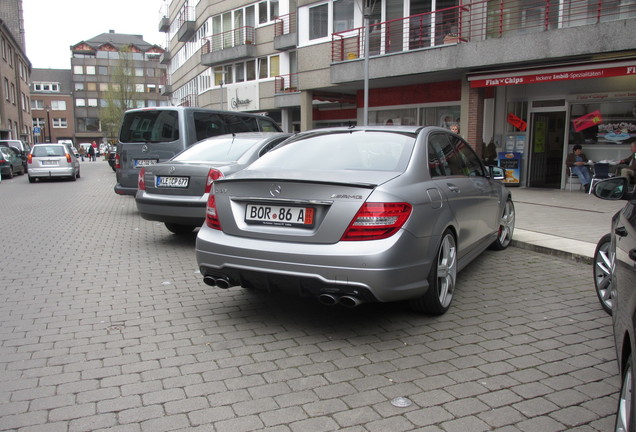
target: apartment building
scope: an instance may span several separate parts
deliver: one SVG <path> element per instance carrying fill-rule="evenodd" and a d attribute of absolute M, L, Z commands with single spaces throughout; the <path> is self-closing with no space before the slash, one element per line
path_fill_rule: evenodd
<path fill-rule="evenodd" d="M 636 139 L 636 46 L 632 41 L 636 25 L 636 4 L 628 1 L 510 0 L 462 2 L 450 0 L 267 0 L 255 1 L 172 0 L 158 27 L 167 34 L 168 48 L 161 61 L 169 66 L 166 91 L 175 105 L 189 105 L 266 113 L 279 121 L 286 130 L 303 130 L 323 126 L 357 124 L 449 125 L 459 121 L 461 133 L 482 154 L 485 148 L 503 158 L 512 155 L 520 161 L 518 185 L 535 187 L 564 188 L 567 175 L 564 162 L 573 144 L 582 143 L 586 154 L 596 160 L 619 160 L 629 154 L 629 143 Z"/>
<path fill-rule="evenodd" d="M 75 132 L 72 86 L 72 75 L 70 69 L 43 69 L 33 68 L 31 76 L 31 109 L 34 131 L 40 131 L 34 133 L 34 143 L 45 142 L 64 142 L 75 143 L 74 130 Z"/>
<path fill-rule="evenodd" d="M 111 31 L 77 43 L 71 46 L 71 65 L 74 106 L 76 142 L 103 142 L 116 140 L 116 128 L 108 127 L 100 121 L 100 111 L 108 105 L 108 99 L 114 89 L 120 91 L 123 87 L 132 92 L 126 98 L 127 108 L 137 108 L 163 106 L 169 105 L 169 99 L 164 95 L 165 65 L 160 63 L 160 58 L 164 51 L 161 47 L 147 43 L 142 35 L 122 34 Z M 117 76 L 123 76 L 116 71 L 125 69 L 126 82 L 114 82 Z"/>
<path fill-rule="evenodd" d="M 19 36 L 16 36 L 12 30 L 15 26 L 9 26 L 6 21 L 0 19 L 0 139 L 19 139 L 29 143 L 33 142 L 31 132 L 31 117 L 29 91 L 29 82 L 31 70 L 31 64 L 24 50 L 24 46 Z"/>

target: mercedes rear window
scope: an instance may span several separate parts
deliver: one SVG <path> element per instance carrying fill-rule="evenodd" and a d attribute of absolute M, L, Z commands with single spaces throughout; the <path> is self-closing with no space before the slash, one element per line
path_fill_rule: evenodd
<path fill-rule="evenodd" d="M 226 139 L 215 139 L 207 141 L 203 141 L 192 146 L 182 152 L 172 159 L 178 161 L 232 162 L 236 161 L 253 146 L 258 141 L 253 139 L 243 139 L 236 137 L 229 137 Z"/>
<path fill-rule="evenodd" d="M 151 142 L 155 143 L 172 142 L 179 139 L 179 131 L 178 112 L 171 110 L 149 110 L 125 113 L 120 132 L 120 141 L 125 143 L 138 142 Z"/>
<path fill-rule="evenodd" d="M 374 131 L 350 131 L 342 132 L 307 135 L 280 147 L 268 153 L 251 165 L 249 169 L 285 169 L 313 171 L 318 170 L 362 170 L 385 171 L 401 171 L 405 170 L 416 140 L 415 134 Z"/>

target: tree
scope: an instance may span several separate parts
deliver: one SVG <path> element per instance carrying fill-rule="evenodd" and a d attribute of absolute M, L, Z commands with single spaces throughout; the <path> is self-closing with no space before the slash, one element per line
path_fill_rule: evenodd
<path fill-rule="evenodd" d="M 118 51 L 118 59 L 116 65 L 111 71 L 111 77 L 108 90 L 102 93 L 103 105 L 100 110 L 100 120 L 104 134 L 108 141 L 112 143 L 117 141 L 119 130 L 125 111 L 129 109 L 134 108 L 139 97 L 136 91 L 135 72 L 134 62 L 131 49 L 128 47 Z"/>

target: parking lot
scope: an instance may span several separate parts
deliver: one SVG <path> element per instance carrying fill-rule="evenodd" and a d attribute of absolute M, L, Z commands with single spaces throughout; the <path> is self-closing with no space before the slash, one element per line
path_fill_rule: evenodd
<path fill-rule="evenodd" d="M 254 292 L 235 287 L 225 291 L 204 285 L 194 258 L 195 235 L 180 237 L 169 233 L 163 225 L 139 218 L 133 198 L 114 194 L 115 175 L 105 161 L 82 162 L 80 180 L 29 183 L 25 175 L 0 182 L 0 218 L 2 229 L 0 301 L 0 430 L 31 431 L 303 431 L 525 431 L 609 431 L 613 426 L 619 384 L 610 317 L 603 312 L 596 298 L 589 265 L 513 247 L 501 252 L 487 251 L 459 275 L 458 289 L 449 313 L 437 318 L 414 314 L 402 304 L 369 304 L 353 309 L 323 306 L 314 300 Z M 397 397 L 409 398 L 411 406 L 397 407 L 391 403 Z"/>

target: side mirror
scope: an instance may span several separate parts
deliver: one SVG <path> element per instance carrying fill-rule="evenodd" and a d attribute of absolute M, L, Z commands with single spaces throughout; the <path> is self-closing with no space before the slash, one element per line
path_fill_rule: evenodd
<path fill-rule="evenodd" d="M 504 180 L 505 178 L 505 172 L 503 168 L 495 166 L 490 166 L 488 167 L 489 169 L 490 177 L 495 180 Z"/>
<path fill-rule="evenodd" d="M 593 188 L 592 193 L 599 198 L 606 200 L 632 200 L 633 193 L 628 191 L 629 185 L 628 179 L 624 177 L 613 177 L 602 181 L 595 184 Z"/>

